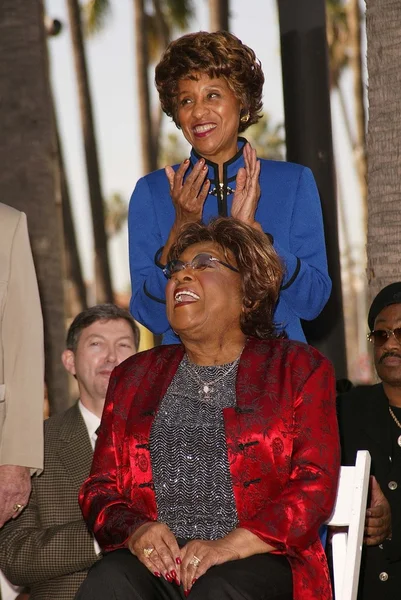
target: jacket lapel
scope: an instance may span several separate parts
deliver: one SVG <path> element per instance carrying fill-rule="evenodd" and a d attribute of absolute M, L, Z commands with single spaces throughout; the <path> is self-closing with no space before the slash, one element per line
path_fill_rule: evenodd
<path fill-rule="evenodd" d="M 141 381 L 135 393 L 129 417 L 129 421 L 134 428 L 136 433 L 144 438 L 147 444 L 149 441 L 150 429 L 160 404 L 173 378 L 184 355 L 184 347 L 181 345 L 171 345 L 167 351 L 157 356 L 154 364 L 147 374 Z"/>
<path fill-rule="evenodd" d="M 372 388 L 372 392 L 366 399 L 366 409 L 361 415 L 361 426 L 365 432 L 380 449 L 387 459 L 392 450 L 390 421 L 388 408 L 389 402 L 380 383 Z"/>
<path fill-rule="evenodd" d="M 91 466 L 93 453 L 92 448 L 87 430 L 79 409 L 78 403 L 66 412 L 60 431 L 60 439 L 58 453 L 59 459 L 64 465 L 72 481 L 79 487 L 80 487 L 89 474 Z"/>

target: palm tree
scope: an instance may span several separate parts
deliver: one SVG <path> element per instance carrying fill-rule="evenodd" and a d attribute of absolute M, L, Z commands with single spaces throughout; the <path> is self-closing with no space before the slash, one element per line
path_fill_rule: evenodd
<path fill-rule="evenodd" d="M 397 0 L 366 0 L 367 48 L 369 116 L 367 142 L 368 168 L 368 227 L 367 248 L 368 264 L 367 273 L 371 296 L 375 295 L 382 287 L 401 278 L 400 258 L 401 254 L 401 213 L 400 209 L 401 187 L 401 128 L 400 113 L 401 81 L 398 74 L 401 60 L 401 3 Z"/>
<path fill-rule="evenodd" d="M 331 89 L 336 91 L 349 143 L 352 149 L 355 170 L 358 180 L 362 203 L 362 219 L 366 228 L 367 200 L 365 120 L 366 116 L 362 72 L 361 41 L 361 13 L 358 0 L 350 0 L 345 4 L 340 0 L 326 0 L 327 36 L 329 52 L 330 79 Z M 354 255 L 354 247 L 352 239 L 353 228 L 347 223 L 344 206 L 346 196 L 341 192 L 341 182 L 337 178 L 337 197 L 339 217 L 343 236 L 342 253 L 342 271 L 344 306 L 344 315 L 346 323 L 347 355 L 349 362 L 349 372 L 352 373 L 357 364 L 355 357 L 367 352 L 366 330 L 364 293 L 365 279 L 361 273 L 364 266 L 364 256 L 355 262 Z M 353 101 L 350 107 L 343 90 L 342 75 L 347 69 L 351 71 L 353 82 Z M 360 375 L 356 372 L 355 377 Z"/>
<path fill-rule="evenodd" d="M 154 136 L 153 138 L 151 111 L 150 93 L 148 77 L 149 57 L 149 52 L 147 32 L 147 20 L 144 5 L 144 0 L 134 0 L 134 22 L 136 57 L 136 78 L 138 90 L 140 138 L 142 161 L 142 167 L 145 173 L 155 170 L 157 166 L 157 159 L 156 150 L 153 145 Z"/>
<path fill-rule="evenodd" d="M 229 0 L 208 0 L 209 9 L 209 13 L 210 31 L 217 31 L 222 30 L 229 31 Z"/>
<path fill-rule="evenodd" d="M 143 173 L 147 173 L 157 168 L 159 164 L 160 144 L 160 135 L 162 119 L 162 112 L 159 105 L 152 111 L 150 96 L 149 77 L 149 69 L 152 63 L 156 61 L 171 39 L 171 31 L 176 28 L 182 30 L 186 29 L 193 14 L 193 0 L 152 0 L 148 4 L 143 0 L 133 0 L 134 18 L 134 29 L 136 56 L 136 71 L 135 78 L 138 88 L 140 132 L 140 141 Z M 86 21 L 86 29 L 89 34 L 97 33 L 106 24 L 108 15 L 111 9 L 111 0 L 87 0 L 84 6 Z"/>
<path fill-rule="evenodd" d="M 366 179 L 366 138 L 365 134 L 366 120 L 366 112 L 362 71 L 361 38 L 361 12 L 358 0 L 349 0 L 346 5 L 340 0 L 326 0 L 327 28 L 327 36 L 329 52 L 330 80 L 331 88 L 337 90 L 344 120 L 354 156 L 354 160 L 360 187 L 365 215 L 363 220 L 366 221 L 367 186 Z M 354 118 L 356 125 L 356 135 L 349 120 L 347 105 L 341 85 L 341 77 L 346 67 L 350 68 L 353 76 L 354 98 Z"/>
<path fill-rule="evenodd" d="M 62 232 L 60 203 L 58 203 L 56 186 L 57 160 L 55 126 L 52 116 L 52 103 L 50 90 L 43 5 L 41 1 L 28 3 L 24 0 L 2 0 L 2 17 L 0 21 L 0 79 L 2 83 L 1 101 L 2 109 L 0 113 L 1 127 L 0 161 L 1 165 L 0 184 L 0 198 L 8 204 L 27 213 L 32 247 L 41 297 L 45 328 L 46 379 L 52 412 L 58 412 L 68 407 L 68 385 L 67 376 L 60 360 L 60 355 L 64 348 L 65 323 L 64 304 L 64 271 L 62 257 Z"/>
<path fill-rule="evenodd" d="M 67 0 L 74 59 L 78 87 L 80 111 L 83 134 L 89 192 L 92 216 L 95 252 L 96 297 L 98 302 L 113 302 L 113 295 L 108 254 L 107 236 L 105 231 L 103 197 L 101 186 L 100 174 L 94 123 L 86 60 L 81 21 L 80 6 L 78 0 Z"/>
<path fill-rule="evenodd" d="M 55 119 L 56 129 L 57 150 L 60 178 L 60 191 L 62 207 L 64 237 L 66 256 L 66 268 L 68 280 L 72 283 L 75 294 L 74 306 L 70 306 L 70 316 L 73 316 L 87 308 L 86 286 L 83 277 L 74 223 L 73 219 L 69 187 L 67 178 L 61 141 L 56 120 Z"/>

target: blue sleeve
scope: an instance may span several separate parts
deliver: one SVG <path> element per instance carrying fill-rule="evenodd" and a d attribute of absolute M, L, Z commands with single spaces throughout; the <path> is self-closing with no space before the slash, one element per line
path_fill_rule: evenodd
<path fill-rule="evenodd" d="M 323 223 L 320 199 L 314 178 L 309 168 L 303 168 L 300 175 L 292 215 L 290 233 L 290 249 L 284 249 L 274 241 L 274 247 L 284 262 L 286 271 L 281 290 L 281 294 L 295 315 L 306 320 L 311 320 L 317 317 L 324 307 L 330 295 L 331 289 L 331 280 L 328 273 Z"/>
<path fill-rule="evenodd" d="M 155 255 L 157 251 L 164 243 L 156 217 L 156 212 L 146 176 L 138 181 L 131 198 L 130 202 L 128 218 L 129 246 L 129 257 L 132 292 L 130 310 L 136 320 L 156 334 L 162 334 L 170 328 L 167 320 L 165 306 L 165 287 L 167 281 L 161 269 L 155 262 Z"/>

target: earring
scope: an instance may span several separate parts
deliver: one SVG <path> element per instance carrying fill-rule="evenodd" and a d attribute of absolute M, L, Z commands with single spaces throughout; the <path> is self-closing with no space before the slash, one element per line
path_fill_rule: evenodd
<path fill-rule="evenodd" d="M 240 119 L 241 123 L 245 124 L 246 123 L 249 121 L 250 117 L 249 110 L 248 112 L 240 117 Z"/>

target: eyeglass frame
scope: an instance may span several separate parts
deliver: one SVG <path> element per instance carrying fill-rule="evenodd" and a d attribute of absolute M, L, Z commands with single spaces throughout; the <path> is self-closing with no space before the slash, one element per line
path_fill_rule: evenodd
<path fill-rule="evenodd" d="M 193 266 L 193 261 L 202 255 L 207 256 L 210 262 L 216 262 L 235 272 L 240 273 L 239 269 L 228 263 L 224 262 L 210 254 L 205 252 L 201 252 L 195 256 L 192 260 L 188 262 L 184 262 L 178 259 L 174 259 L 170 261 L 166 264 L 162 270 L 166 278 L 169 279 L 175 274 L 189 267 L 194 270 L 201 270 L 201 268 L 197 268 Z M 181 268 L 173 272 L 169 275 L 170 266 L 172 263 L 181 264 Z M 208 268 L 206 264 L 203 269 Z"/>
<path fill-rule="evenodd" d="M 401 345 L 401 326 L 399 327 L 394 328 L 396 329 L 387 329 L 383 328 L 370 331 L 367 335 L 367 338 L 370 343 L 377 347 L 381 347 L 388 341 L 391 336 L 393 336 L 397 342 Z M 386 335 L 386 339 L 380 344 L 376 344 L 374 334 L 377 332 L 384 332 Z M 396 334 L 395 335 L 396 330 L 400 332 L 400 338 L 399 340 Z"/>

